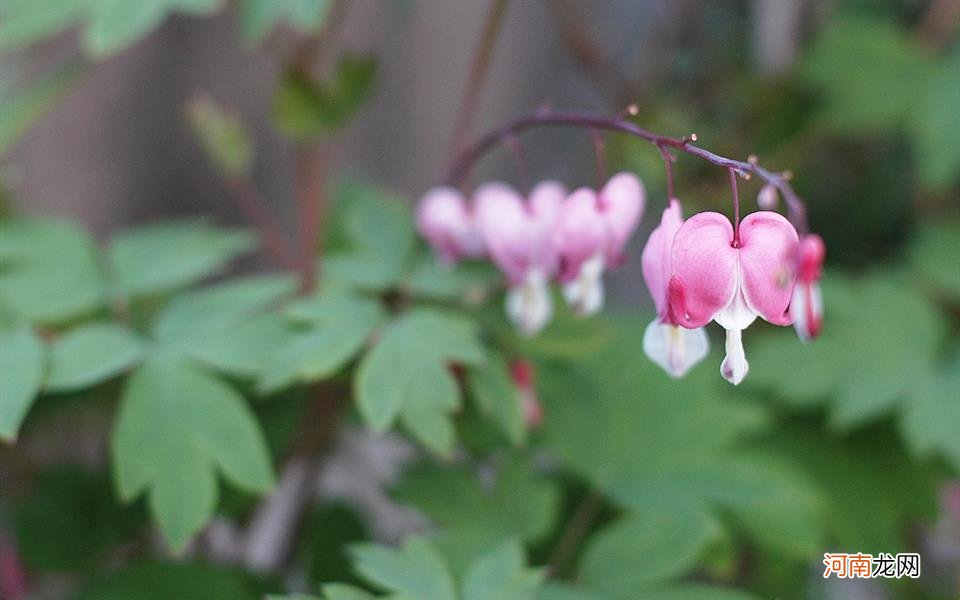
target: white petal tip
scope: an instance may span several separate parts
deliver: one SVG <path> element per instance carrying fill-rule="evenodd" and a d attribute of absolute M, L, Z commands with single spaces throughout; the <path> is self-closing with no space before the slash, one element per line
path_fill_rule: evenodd
<path fill-rule="evenodd" d="M 709 350 L 709 341 L 703 328 L 689 329 L 662 323 L 656 318 L 646 328 L 643 341 L 644 352 L 653 362 L 661 367 L 670 376 L 677 379 L 681 378 L 694 366 L 705 358 Z"/>

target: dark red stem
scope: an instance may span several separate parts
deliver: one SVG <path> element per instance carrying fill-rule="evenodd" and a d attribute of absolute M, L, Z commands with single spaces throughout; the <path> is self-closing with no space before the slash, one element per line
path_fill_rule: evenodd
<path fill-rule="evenodd" d="M 741 161 L 721 156 L 694 144 L 695 136 L 676 138 L 653 133 L 619 117 L 607 117 L 584 112 L 556 110 L 545 108 L 509 122 L 499 129 L 488 133 L 463 150 L 454 162 L 449 172 L 448 181 L 452 186 L 461 186 L 474 164 L 485 154 L 499 145 L 501 141 L 528 129 L 553 125 L 612 131 L 623 133 L 648 141 L 659 149 L 672 149 L 698 157 L 712 164 L 743 174 L 754 175 L 777 188 L 788 207 L 788 216 L 800 235 L 807 233 L 806 210 L 803 202 L 792 188 L 785 175 L 768 170 L 755 161 Z"/>
<path fill-rule="evenodd" d="M 732 168 L 728 169 L 729 173 L 732 194 L 734 211 L 734 247 L 739 247 L 740 243 L 739 234 L 739 226 L 740 218 L 738 184 L 737 179 L 737 173 L 735 169 Z"/>

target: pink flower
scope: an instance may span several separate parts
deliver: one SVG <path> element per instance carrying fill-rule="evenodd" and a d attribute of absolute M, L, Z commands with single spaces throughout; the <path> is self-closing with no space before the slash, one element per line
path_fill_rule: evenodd
<path fill-rule="evenodd" d="M 443 263 L 452 264 L 465 257 L 476 258 L 483 256 L 484 252 L 483 241 L 476 221 L 462 194 L 456 189 L 449 187 L 437 187 L 427 192 L 420 203 L 417 212 L 417 229 L 429 242 Z"/>
<path fill-rule="evenodd" d="M 681 206 L 678 200 L 672 199 L 663 213 L 660 223 L 650 235 L 642 253 L 641 262 L 644 279 L 657 311 L 657 317 L 649 324 L 644 333 L 643 345 L 646 355 L 673 377 L 681 377 L 693 366 L 702 360 L 709 351 L 709 342 L 703 326 L 686 330 L 675 323 L 668 309 L 667 294 L 669 280 L 672 272 L 671 253 L 675 235 L 683 223 Z"/>
<path fill-rule="evenodd" d="M 540 427 L 543 423 L 545 415 L 543 407 L 539 400 L 535 386 L 535 371 L 534 366 L 531 362 L 524 360 L 516 360 L 510 364 L 511 375 L 517 388 L 524 422 L 528 429 L 535 429 Z"/>
<path fill-rule="evenodd" d="M 796 279 L 789 311 L 794 323 L 794 327 L 802 341 L 806 342 L 816 337 L 822 328 L 823 312 L 823 303 L 819 285 L 819 281 L 825 256 L 825 244 L 820 236 L 813 234 L 804 236 L 796 247 L 794 254 Z"/>
<path fill-rule="evenodd" d="M 563 285 L 564 296 L 575 312 L 586 315 L 594 313 L 602 308 L 604 297 L 602 274 L 606 269 L 619 267 L 624 260 L 624 249 L 642 214 L 645 201 L 645 193 L 641 181 L 632 173 L 619 173 L 610 179 L 599 194 L 588 188 L 577 189 L 566 201 L 561 209 L 553 236 L 561 267 L 559 279 Z"/>
<path fill-rule="evenodd" d="M 558 267 L 558 257 L 552 242 L 553 230 L 567 190 L 555 181 L 546 181 L 537 185 L 531 192 L 527 202 L 511 187 L 502 183 L 488 183 L 478 188 L 475 197 L 477 218 L 484 243 L 490 256 L 507 278 L 509 287 L 506 299 L 506 309 L 509 317 L 524 334 L 532 335 L 540 331 L 549 321 L 552 314 L 552 300 L 548 286 Z"/>
<path fill-rule="evenodd" d="M 740 224 L 736 234 L 728 219 L 719 213 L 707 212 L 694 215 L 678 229 L 672 247 L 672 274 L 668 286 L 668 303 L 671 320 L 686 328 L 701 327 L 713 319 L 727 331 L 726 356 L 721 366 L 722 376 L 737 385 L 745 376 L 749 367 L 742 344 L 742 331 L 759 316 L 776 325 L 790 325 L 793 319 L 787 312 L 793 289 L 792 278 L 783 274 L 790 271 L 783 258 L 799 242 L 796 231 L 785 218 L 774 212 L 760 211 L 748 215 Z"/>

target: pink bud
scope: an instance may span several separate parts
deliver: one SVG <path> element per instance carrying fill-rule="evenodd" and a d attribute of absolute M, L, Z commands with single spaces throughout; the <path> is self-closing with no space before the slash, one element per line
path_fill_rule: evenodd
<path fill-rule="evenodd" d="M 764 210 L 775 210 L 778 204 L 778 192 L 775 186 L 766 183 L 761 189 L 757 197 L 757 203 L 760 208 Z"/>
<path fill-rule="evenodd" d="M 448 187 L 438 187 L 429 191 L 420 202 L 417 213 L 417 226 L 419 231 L 431 244 L 443 263 L 452 264 L 464 257 L 476 258 L 484 255 L 484 247 L 479 228 L 463 196 L 458 190 Z"/>

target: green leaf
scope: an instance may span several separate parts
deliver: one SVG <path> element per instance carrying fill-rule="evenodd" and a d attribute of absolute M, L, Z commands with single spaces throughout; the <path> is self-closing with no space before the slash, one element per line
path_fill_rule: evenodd
<path fill-rule="evenodd" d="M 141 521 L 140 511 L 120 506 L 114 498 L 109 481 L 106 477 L 76 468 L 57 467 L 41 473 L 33 490 L 16 509 L 14 516 L 19 553 L 30 569 L 49 571 L 78 570 L 89 568 L 102 558 L 104 553 L 133 533 Z"/>
<path fill-rule="evenodd" d="M 411 274 L 406 282 L 407 289 L 415 296 L 443 300 L 452 300 L 482 298 L 488 294 L 487 290 L 500 282 L 501 276 L 497 270 L 487 263 L 475 264 L 461 264 L 454 267 L 441 264 L 431 256 L 421 261 Z"/>
<path fill-rule="evenodd" d="M 960 225 L 947 219 L 937 222 L 929 222 L 922 227 L 917 238 L 910 250 L 911 259 L 916 268 L 927 279 L 944 291 L 952 295 L 954 299 L 960 299 L 960 271 L 956 259 L 960 254 Z"/>
<path fill-rule="evenodd" d="M 206 336 L 191 339 L 185 350 L 189 356 L 213 368 L 228 374 L 252 380 L 259 379 L 263 367 L 265 358 L 273 355 L 289 341 L 291 336 L 289 329 L 281 316 L 269 313 L 252 317 L 236 325 Z"/>
<path fill-rule="evenodd" d="M 879 128 L 889 130 L 899 124 L 904 124 L 910 112 L 916 110 L 917 91 L 927 89 L 936 73 L 931 61 L 905 31 L 883 21 L 860 19 L 837 19 L 831 21 L 817 37 L 805 57 L 801 66 L 801 79 L 819 91 L 825 99 L 821 112 L 822 119 L 832 127 L 845 131 L 875 131 Z"/>
<path fill-rule="evenodd" d="M 757 600 L 757 596 L 736 589 L 691 584 L 666 587 L 657 587 L 626 595 L 605 593 L 579 587 L 575 587 L 558 583 L 552 583 L 547 585 L 538 600 Z"/>
<path fill-rule="evenodd" d="M 157 316 L 151 328 L 154 335 L 159 341 L 166 342 L 193 343 L 236 326 L 291 295 L 296 289 L 296 281 L 292 277 L 284 275 L 264 275 L 239 278 L 209 286 L 179 296 Z"/>
<path fill-rule="evenodd" d="M 516 445 L 522 444 L 526 437 L 526 428 L 518 389 L 510 374 L 508 366 L 501 356 L 497 356 L 482 366 L 469 368 L 467 374 L 470 390 L 482 413 L 497 423 L 510 441 Z"/>
<path fill-rule="evenodd" d="M 350 585 L 333 583 L 325 585 L 322 588 L 326 600 L 374 600 L 375 596 L 364 590 Z"/>
<path fill-rule="evenodd" d="M 311 139 L 332 133 L 344 126 L 360 107 L 371 91 L 376 70 L 375 59 L 344 54 L 339 59 L 332 79 L 319 85 L 306 75 L 297 71 L 288 71 L 277 90 L 274 107 L 274 116 L 279 128 L 284 134 L 299 140 Z"/>
<path fill-rule="evenodd" d="M 385 317 L 384 312 L 377 301 L 348 294 L 325 294 L 312 298 L 299 301 L 289 306 L 288 313 L 293 320 L 308 324 L 309 328 L 289 336 L 272 354 L 263 369 L 259 388 L 266 392 L 276 391 L 296 381 L 307 382 L 326 378 L 335 372 L 360 351 L 370 334 L 381 324 Z"/>
<path fill-rule="evenodd" d="M 420 309 L 412 311 L 384 329 L 380 341 L 364 358 L 355 374 L 355 388 L 360 411 L 368 425 L 379 431 L 385 431 L 398 416 L 417 439 L 430 449 L 441 454 L 448 454 L 453 450 L 454 433 L 450 415 L 460 404 L 460 391 L 446 364 L 453 361 L 479 365 L 484 359 L 483 349 L 478 342 L 473 324 L 466 319 L 434 311 Z"/>
<path fill-rule="evenodd" d="M 307 33 L 320 31 L 325 23 L 332 4 L 332 0 L 243 0 L 240 5 L 241 28 L 244 34 L 250 41 L 259 42 L 277 24 L 281 22 L 291 25 L 303 32 Z"/>
<path fill-rule="evenodd" d="M 125 567 L 118 571 L 98 576 L 85 586 L 72 600 L 212 600 L 216 599 L 245 600 L 259 600 L 263 597 L 261 588 L 251 577 L 240 572 L 201 564 L 147 562 Z"/>
<path fill-rule="evenodd" d="M 581 570 L 581 580 L 592 589 L 621 594 L 629 593 L 633 594 L 656 581 L 680 575 L 690 570 L 709 543 L 716 538 L 719 532 L 717 524 L 704 507 L 681 502 L 661 511 L 633 511 L 626 517 L 605 528 L 591 539 L 586 549 Z"/>
<path fill-rule="evenodd" d="M 228 110 L 206 95 L 199 95 L 189 103 L 187 112 L 191 126 L 198 137 L 209 159 L 228 179 L 248 175 L 254 156 L 253 145 L 248 132 L 238 113 Z"/>
<path fill-rule="evenodd" d="M 470 566 L 463 583 L 463 600 L 534 600 L 544 578 L 544 574 L 541 570 L 527 568 L 523 548 L 516 540 L 511 540 L 480 557 Z"/>
<path fill-rule="evenodd" d="M 49 2 L 37 2 L 33 0 L 5 0 L 0 6 L 0 50 L 8 51 L 20 49 L 63 31 L 79 18 L 89 0 L 60 0 Z M 5 111 L 0 110 L 0 115 Z M 0 143 L 0 149 L 4 144 Z"/>
<path fill-rule="evenodd" d="M 22 323 L 12 328 L 0 330 L 0 354 L 3 358 L 3 369 L 0 369 L 0 406 L 0 438 L 9 442 L 14 441 L 20 426 L 36 396 L 42 380 L 44 368 L 43 346 L 28 324 Z"/>
<path fill-rule="evenodd" d="M 792 332 L 782 331 L 750 342 L 749 352 L 751 363 L 750 385 L 774 390 L 796 407 L 827 403 L 830 410 L 831 425 L 846 431 L 894 412 L 900 402 L 915 402 L 924 389 L 921 383 L 936 357 L 945 328 L 942 317 L 928 301 L 910 288 L 893 280 L 875 277 L 860 281 L 834 279 L 824 281 L 823 290 L 826 306 L 825 328 L 822 335 L 810 345 L 798 344 Z"/>
<path fill-rule="evenodd" d="M 351 552 L 356 562 L 356 570 L 372 584 L 413 599 L 422 600 L 457 600 L 457 595 L 454 581 L 443 560 L 427 541 L 421 538 L 411 536 L 399 550 L 373 544 L 359 544 L 352 547 Z"/>
<path fill-rule="evenodd" d="M 913 397 L 902 405 L 900 423 L 902 437 L 918 458 L 926 458 L 932 454 L 940 455 L 952 464 L 955 473 L 960 473 L 960 436 L 957 429 L 960 424 L 960 402 L 957 397 L 957 392 L 960 388 L 960 353 L 953 360 L 953 364 L 939 372 L 931 373 L 923 382 Z"/>
<path fill-rule="evenodd" d="M 379 291 L 399 283 L 407 270 L 414 243 L 413 219 L 409 207 L 399 199 L 375 187 L 353 182 L 342 184 L 337 191 L 332 236 L 333 240 L 323 263 L 324 276 L 333 281 L 361 288 Z"/>
<path fill-rule="evenodd" d="M 138 363 L 144 353 L 143 343 L 135 333 L 116 324 L 105 322 L 85 324 L 73 329 L 59 339 L 50 347 L 48 373 L 44 384 L 46 389 L 52 391 L 62 391 L 88 387 L 108 379 L 128 369 Z"/>
<path fill-rule="evenodd" d="M 202 222 L 168 222 L 151 225 L 116 236 L 110 247 L 110 254 L 118 285 L 131 296 L 138 297 L 157 294 L 188 286 L 219 270 L 234 258 L 251 250 L 255 245 L 255 239 L 249 232 L 216 227 Z"/>
<path fill-rule="evenodd" d="M 72 318 L 90 313 L 104 305 L 106 295 L 97 250 L 88 234 L 69 222 L 52 220 L 16 220 L 0 223 L 0 299 L 28 320 L 45 324 L 59 324 Z"/>
<path fill-rule="evenodd" d="M 70 64 L 47 74 L 44 74 L 37 83 L 0 99 L 0 156 L 4 156 L 25 133 L 65 95 L 79 77 L 81 70 L 77 64 Z M 6 29 L 11 25 L 0 18 L 0 47 L 6 46 Z M 41 6 L 49 3 L 30 2 L 34 5 Z"/>
<path fill-rule="evenodd" d="M 256 421 L 241 397 L 231 388 L 199 369 L 181 360 L 156 358 L 138 368 L 128 380 L 113 433 L 112 448 L 117 487 L 122 498 L 128 501 L 148 490 L 151 511 L 174 549 L 182 550 L 190 539 L 213 514 L 217 498 L 216 472 L 220 471 L 232 483 L 242 489 L 259 492 L 266 491 L 273 483 L 271 463 L 262 434 Z"/>
<path fill-rule="evenodd" d="M 946 188 L 960 179 L 960 149 L 955 141 L 960 135 L 960 111 L 955 110 L 960 86 L 960 48 L 955 48 L 951 55 L 938 65 L 939 71 L 931 77 L 930 84 L 920 100 L 919 106 L 915 105 L 910 113 L 913 120 L 913 130 L 918 156 L 917 165 L 923 183 L 932 188 Z"/>
<path fill-rule="evenodd" d="M 88 22 L 83 41 L 87 52 L 95 58 L 101 59 L 118 52 L 138 42 L 163 22 L 171 11 L 179 11 L 201 15 L 212 14 L 221 4 L 221 0 L 143 0 L 133 3 L 122 0 L 90 0 Z"/>
<path fill-rule="evenodd" d="M 409 504 L 425 514 L 438 530 L 437 545 L 450 562 L 455 573 L 461 573 L 477 556 L 502 540 L 516 536 L 523 541 L 532 543 L 541 540 L 550 530 L 556 519 L 560 506 L 560 495 L 556 483 L 533 472 L 527 464 L 520 462 L 510 462 L 499 469 L 493 482 L 482 482 L 479 474 L 467 469 L 423 463 L 407 472 L 394 493 L 400 501 Z"/>

